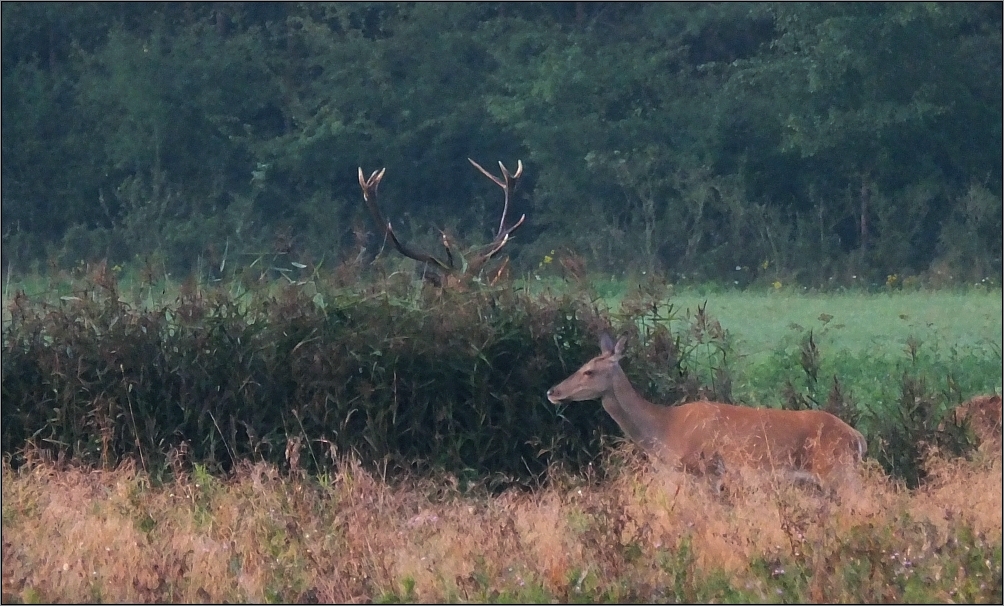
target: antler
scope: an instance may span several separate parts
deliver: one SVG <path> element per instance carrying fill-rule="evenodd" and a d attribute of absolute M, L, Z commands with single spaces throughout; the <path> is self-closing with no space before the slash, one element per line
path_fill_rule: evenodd
<path fill-rule="evenodd" d="M 374 171 L 368 179 L 364 178 L 363 170 L 359 166 L 358 171 L 359 182 L 362 189 L 365 202 L 375 223 L 383 229 L 385 234 L 391 241 L 395 247 L 402 255 L 424 263 L 431 263 L 446 271 L 452 271 L 453 265 L 448 243 L 444 234 L 444 246 L 446 246 L 450 263 L 448 264 L 427 253 L 416 251 L 400 241 L 394 232 L 391 224 L 383 215 L 377 204 L 377 195 L 378 187 L 385 173 L 386 168 Z"/>
<path fill-rule="evenodd" d="M 393 230 L 392 225 L 384 216 L 377 203 L 379 185 L 385 173 L 385 168 L 373 172 L 367 180 L 364 175 L 362 168 L 358 168 L 358 177 L 364 200 L 373 220 L 402 255 L 420 262 L 434 265 L 445 275 L 439 275 L 436 271 L 426 277 L 438 285 L 442 285 L 446 274 L 461 274 L 461 278 L 469 278 L 478 274 L 485 263 L 501 250 L 509 240 L 512 232 L 522 225 L 525 220 L 525 214 L 514 224 L 509 227 L 505 226 L 510 196 L 523 172 L 523 164 L 518 160 L 516 173 L 512 173 L 500 162 L 502 180 L 491 174 L 474 161 L 468 158 L 472 165 L 504 190 L 504 205 L 498 230 L 492 242 L 476 248 L 479 252 L 472 255 L 473 259 L 468 263 L 465 254 L 461 253 L 461 263 L 459 267 L 455 262 L 451 243 L 446 234 L 442 232 L 442 243 L 446 251 L 446 262 L 430 254 L 416 250 L 401 242 Z"/>
<path fill-rule="evenodd" d="M 498 230 L 492 242 L 482 247 L 484 251 L 473 259 L 469 265 L 471 271 L 476 273 L 483 265 L 503 248 L 508 241 L 510 234 L 523 224 L 526 215 L 524 213 L 517 222 L 508 228 L 504 227 L 508 209 L 510 196 L 523 172 L 523 166 L 521 160 L 517 160 L 517 169 L 514 175 L 509 171 L 500 160 L 499 164 L 503 177 L 502 181 L 490 173 L 472 159 L 468 158 L 469 162 L 482 173 L 504 190 L 504 206 Z"/>

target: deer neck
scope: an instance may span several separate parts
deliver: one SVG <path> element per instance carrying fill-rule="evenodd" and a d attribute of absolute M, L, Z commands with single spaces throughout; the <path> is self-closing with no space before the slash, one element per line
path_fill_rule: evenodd
<path fill-rule="evenodd" d="M 614 372 L 613 388 L 602 396 L 602 404 L 604 408 L 618 424 L 627 436 L 648 451 L 660 451 L 670 446 L 664 442 L 664 418 L 671 410 L 651 403 L 642 397 L 633 387 L 622 369 L 617 367 Z"/>

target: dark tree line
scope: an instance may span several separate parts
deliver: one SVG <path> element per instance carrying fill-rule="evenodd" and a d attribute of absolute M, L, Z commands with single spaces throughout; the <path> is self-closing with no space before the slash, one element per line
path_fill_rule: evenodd
<path fill-rule="evenodd" d="M 533 269 L 550 253 L 579 256 L 592 271 L 657 271 L 706 279 L 778 279 L 813 284 L 860 275 L 883 281 L 888 274 L 952 276 L 953 280 L 1001 279 L 1002 232 L 1002 8 L 1000 3 L 681 4 L 680 3 L 63 3 L 2 3 L 2 188 L 3 252 L 5 261 L 71 263 L 96 256 L 122 260 L 159 254 L 174 267 L 187 267 L 223 248 L 250 253 L 273 246 L 278 234 L 304 255 L 355 256 L 361 231 L 375 232 L 362 205 L 356 170 L 388 167 L 380 201 L 399 233 L 420 244 L 435 246 L 442 228 L 471 241 L 488 241 L 500 211 L 498 193 L 470 168 L 468 156 L 487 166 L 522 159 L 527 169 L 512 210 L 529 218 L 508 250 L 517 268 Z"/>

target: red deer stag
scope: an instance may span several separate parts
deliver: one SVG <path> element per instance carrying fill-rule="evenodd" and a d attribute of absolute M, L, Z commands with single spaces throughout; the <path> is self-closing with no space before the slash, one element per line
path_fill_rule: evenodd
<path fill-rule="evenodd" d="M 647 401 L 636 392 L 618 363 L 624 352 L 626 337 L 621 337 L 615 345 L 605 332 L 600 339 L 601 354 L 586 363 L 575 373 L 546 392 L 550 402 L 599 400 L 628 437 L 650 454 L 673 466 L 698 475 L 720 475 L 724 468 L 740 467 L 786 472 L 792 479 L 808 481 L 831 490 L 846 482 L 856 483 L 855 466 L 864 456 L 867 444 L 860 433 L 833 415 L 823 411 L 813 410 L 797 411 L 753 408 L 706 401 L 700 401 L 669 407 L 656 405 Z"/>
<path fill-rule="evenodd" d="M 510 197 L 523 171 L 523 164 L 518 159 L 516 172 L 512 173 L 499 161 L 503 179 L 497 178 L 468 157 L 471 164 L 501 188 L 504 193 L 504 204 L 498 230 L 490 243 L 470 249 L 466 254 L 459 252 L 444 232 L 442 238 L 446 259 L 441 259 L 431 254 L 417 250 L 400 241 L 391 224 L 384 216 L 377 203 L 378 187 L 385 173 L 385 168 L 375 171 L 366 179 L 362 168 L 358 168 L 358 176 L 365 203 L 374 221 L 394 247 L 404 256 L 425 264 L 427 270 L 424 274 L 426 279 L 439 287 L 454 287 L 461 286 L 478 277 L 485 266 L 508 242 L 513 231 L 522 225 L 525 219 L 525 214 L 511 226 L 505 226 Z M 494 283 L 502 275 L 507 263 L 507 259 L 494 273 L 489 282 Z"/>

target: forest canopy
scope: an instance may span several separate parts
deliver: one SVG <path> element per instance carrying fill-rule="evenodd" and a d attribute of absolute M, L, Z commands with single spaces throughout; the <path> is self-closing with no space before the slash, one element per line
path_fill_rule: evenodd
<path fill-rule="evenodd" d="M 444 230 L 470 242 L 488 242 L 501 211 L 499 192 L 469 165 L 469 157 L 488 167 L 521 159 L 527 169 L 509 211 L 528 218 L 506 249 L 517 269 L 529 272 L 556 254 L 577 258 L 593 273 L 652 272 L 712 281 L 775 281 L 820 285 L 860 277 L 882 282 L 895 275 L 1000 283 L 1002 266 L 1002 4 L 994 3 L 53 3 L 2 3 L 2 241 L 5 270 L 42 263 L 61 266 L 102 257 L 120 263 L 156 255 L 175 271 L 192 270 L 224 249 L 249 254 L 283 244 L 301 257 L 344 259 L 380 248 L 380 234 L 363 207 L 356 171 L 387 167 L 380 203 L 402 237 L 431 249 Z"/>

